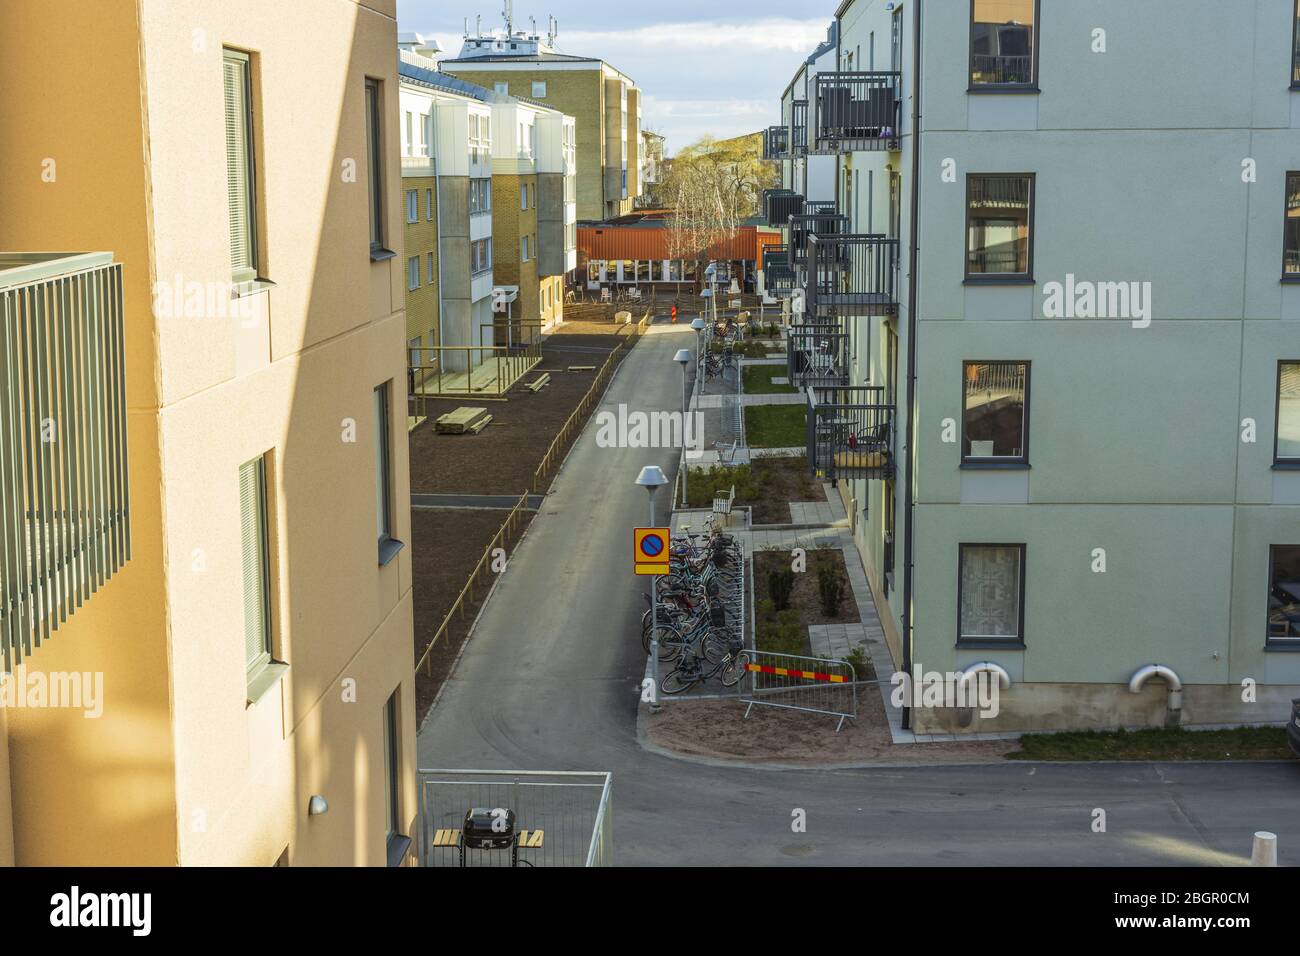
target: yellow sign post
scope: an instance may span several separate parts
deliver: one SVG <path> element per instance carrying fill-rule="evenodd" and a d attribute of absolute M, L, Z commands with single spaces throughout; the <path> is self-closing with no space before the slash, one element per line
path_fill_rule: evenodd
<path fill-rule="evenodd" d="M 669 551 L 670 529 L 665 527 L 634 529 L 634 565 L 636 574 L 645 576 L 664 575 L 669 573 Z"/>

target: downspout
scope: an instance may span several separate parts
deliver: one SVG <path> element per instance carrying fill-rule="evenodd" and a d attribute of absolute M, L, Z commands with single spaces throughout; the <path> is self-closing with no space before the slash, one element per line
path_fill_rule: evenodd
<path fill-rule="evenodd" d="M 445 345 L 445 340 L 443 336 L 444 305 L 443 292 L 443 251 L 441 241 L 441 214 L 442 210 L 441 187 L 441 177 L 434 157 L 435 199 L 436 206 L 435 219 L 435 246 L 437 251 L 438 269 L 438 288 L 437 292 L 438 306 L 437 328 L 439 347 Z M 442 371 L 441 351 L 438 351 L 439 371 Z M 436 115 L 434 121 L 434 128 L 436 136 Z"/>
<path fill-rule="evenodd" d="M 915 478 L 914 474 L 916 361 L 917 299 L 919 285 L 917 276 L 920 175 L 921 115 L 921 0 L 914 0 L 913 103 L 911 121 L 912 151 L 912 172 L 910 216 L 908 296 L 907 419 L 907 475 L 904 510 L 904 548 L 905 552 L 901 642 L 904 674 L 912 673 L 913 590 Z M 911 708 L 905 703 L 902 716 L 902 729 L 911 729 Z"/>

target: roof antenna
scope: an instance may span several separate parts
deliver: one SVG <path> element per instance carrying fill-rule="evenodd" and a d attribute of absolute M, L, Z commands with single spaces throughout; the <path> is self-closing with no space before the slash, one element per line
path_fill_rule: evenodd
<path fill-rule="evenodd" d="M 469 36 L 468 23 L 468 18 L 466 15 L 463 22 L 463 35 L 466 40 Z"/>
<path fill-rule="evenodd" d="M 534 16 L 529 16 L 530 28 L 530 34 L 533 38 L 537 36 L 536 25 Z"/>
<path fill-rule="evenodd" d="M 504 5 L 503 14 L 505 22 L 506 34 L 507 38 L 513 35 L 512 12 L 512 0 L 504 0 Z"/>
<path fill-rule="evenodd" d="M 547 42 L 548 46 L 553 46 L 555 41 L 556 31 L 555 20 L 553 16 L 548 15 L 548 35 Z"/>

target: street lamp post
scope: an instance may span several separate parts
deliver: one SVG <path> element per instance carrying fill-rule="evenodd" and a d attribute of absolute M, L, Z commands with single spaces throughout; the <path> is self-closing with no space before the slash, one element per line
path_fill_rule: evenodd
<path fill-rule="evenodd" d="M 685 349 L 679 349 L 673 359 L 681 366 L 683 403 L 682 408 L 682 432 L 683 452 L 681 462 L 682 484 L 682 504 L 686 505 L 687 499 L 688 467 L 686 459 L 686 436 L 688 431 L 689 409 L 687 386 L 687 367 L 691 360 L 690 350 Z"/>
<path fill-rule="evenodd" d="M 657 698 L 659 689 L 657 623 L 658 575 L 652 575 L 651 609 L 651 646 L 650 650 L 652 674 L 653 694 L 651 704 L 652 709 L 657 710 L 659 706 Z M 660 467 L 651 465 L 642 468 L 635 483 L 647 489 L 649 497 L 650 519 L 649 527 L 655 527 L 655 495 L 659 487 L 667 484 L 667 479 Z M 671 542 L 665 542 L 665 548 L 671 553 Z"/>
<path fill-rule="evenodd" d="M 701 339 L 703 330 L 706 328 L 706 321 L 701 317 L 697 316 L 691 323 L 692 328 L 696 333 L 697 337 L 695 371 L 695 386 L 697 390 L 700 388 L 700 376 L 701 352 L 702 348 Z"/>

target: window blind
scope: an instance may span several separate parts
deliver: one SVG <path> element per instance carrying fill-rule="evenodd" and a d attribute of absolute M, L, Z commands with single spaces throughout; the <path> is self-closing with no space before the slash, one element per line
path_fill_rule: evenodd
<path fill-rule="evenodd" d="M 232 275 L 233 281 L 240 282 L 255 278 L 257 269 L 254 230 L 255 214 L 254 209 L 249 62 L 247 55 L 228 50 L 224 52 L 223 69 L 227 175 L 228 179 L 228 206 Z"/>
<path fill-rule="evenodd" d="M 265 466 L 263 456 L 241 465 L 239 473 L 240 499 L 240 524 L 246 663 L 249 670 L 270 659 L 270 630 L 269 626 L 265 481 Z"/>

